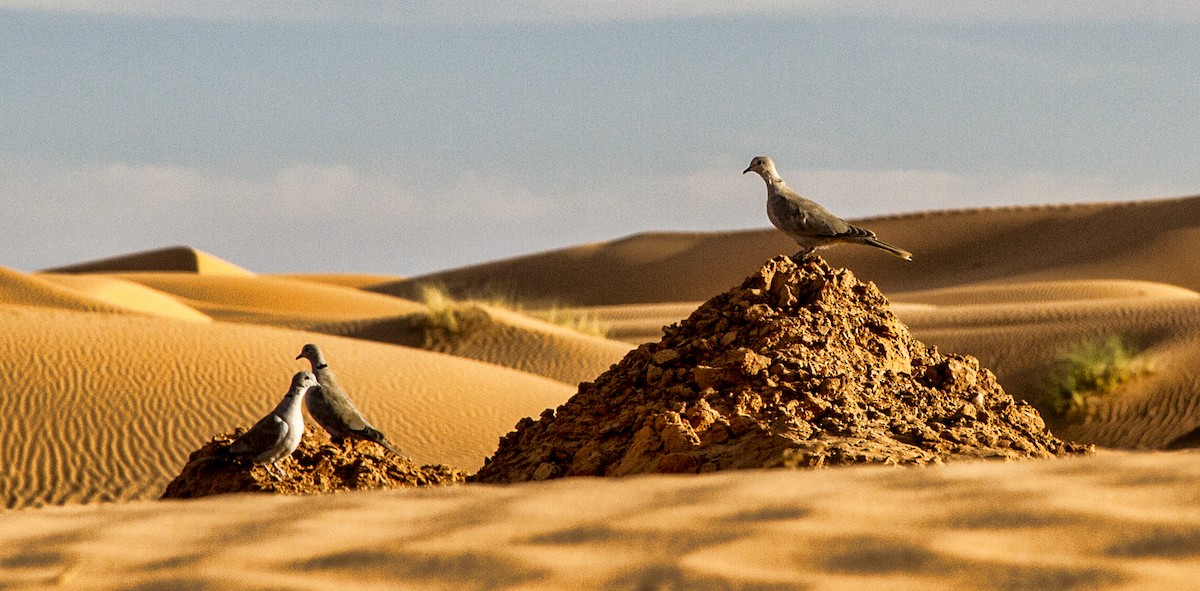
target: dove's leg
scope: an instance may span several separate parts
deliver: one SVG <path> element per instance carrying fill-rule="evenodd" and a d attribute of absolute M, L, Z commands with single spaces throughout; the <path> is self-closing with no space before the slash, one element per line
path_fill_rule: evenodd
<path fill-rule="evenodd" d="M 801 265 L 811 257 L 815 251 L 815 247 L 810 246 L 802 248 L 790 257 L 795 264 Z"/>

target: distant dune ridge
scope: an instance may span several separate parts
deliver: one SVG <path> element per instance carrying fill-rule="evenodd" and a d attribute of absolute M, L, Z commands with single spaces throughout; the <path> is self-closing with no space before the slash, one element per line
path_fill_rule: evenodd
<path fill-rule="evenodd" d="M 578 332 L 511 311 L 482 304 L 469 303 L 457 311 L 457 326 L 453 331 L 436 326 L 436 322 L 419 312 L 403 316 L 315 325 L 312 330 L 424 349 L 477 360 L 547 377 L 572 385 L 593 378 L 628 351 L 629 344 Z"/>
<path fill-rule="evenodd" d="M 60 273 L 100 273 L 145 271 L 194 273 L 212 275 L 253 276 L 251 272 L 205 252 L 185 246 L 176 246 L 102 259 L 78 264 L 46 269 L 45 272 Z"/>
<path fill-rule="evenodd" d="M 831 266 L 850 268 L 888 293 L 970 284 L 1033 280 L 1116 279 L 1155 281 L 1200 291 L 1200 259 L 1179 256 L 1200 240 L 1200 196 L 1152 201 L 941 211 L 858 220 L 918 255 L 910 264 L 898 265 L 894 259 L 875 249 L 841 247 L 822 253 Z M 372 291 L 402 295 L 422 282 L 440 282 L 456 292 L 500 284 L 521 298 L 551 299 L 582 306 L 689 301 L 701 301 L 738 281 L 769 257 L 796 250 L 791 240 L 774 229 L 719 232 L 657 232 L 464 267 L 371 287 Z"/>
<path fill-rule="evenodd" d="M 32 273 L 0 269 L 0 493 L 7 508 L 120 500 L 119 506 L 71 506 L 7 513 L 0 523 L 0 586 L 122 588 L 298 587 L 317 588 L 509 586 L 527 588 L 932 588 L 1185 588 L 1196 581 L 1195 452 L 1101 451 L 1094 457 L 1051 462 L 969 463 L 919 470 L 863 469 L 566 480 L 504 487 L 471 485 L 444 490 L 365 492 L 294 499 L 233 495 L 188 502 L 146 502 L 159 495 L 193 450 L 261 415 L 276 403 L 289 376 L 307 365 L 292 358 L 304 343 L 315 342 L 337 360 L 338 376 L 367 416 L 417 462 L 476 471 L 517 421 L 557 407 L 643 342 L 658 342 L 667 326 L 795 245 L 775 230 L 646 234 L 409 278 L 331 274 L 263 276 L 183 246 Z M 1137 450 L 1195 447 L 1200 439 L 1200 281 L 1200 197 L 1142 202 L 933 212 L 860 221 L 916 255 L 910 264 L 873 249 L 841 248 L 825 252 L 828 262 L 879 288 L 914 338 L 941 350 L 977 357 L 1009 395 L 1042 408 L 1043 380 L 1065 344 L 1116 336 L 1153 368 L 1069 418 L 1042 412 L 1049 429 L 1063 439 Z M 545 301 L 582 308 L 609 322 L 609 338 L 581 335 L 509 310 L 491 314 L 480 332 L 422 350 L 408 321 L 428 308 L 413 297 L 417 286 L 433 281 L 458 294 L 497 287 L 531 305 Z"/>

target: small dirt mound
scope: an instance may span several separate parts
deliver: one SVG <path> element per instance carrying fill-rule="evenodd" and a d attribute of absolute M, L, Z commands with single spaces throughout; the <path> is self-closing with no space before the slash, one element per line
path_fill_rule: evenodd
<path fill-rule="evenodd" d="M 831 269 L 823 260 L 813 259 L 799 267 L 785 256 L 772 259 L 739 287 L 712 298 L 681 323 L 667 327 L 660 343 L 642 345 L 557 409 L 544 411 L 538 420 L 522 419 L 472 480 L 482 482 L 514 482 L 577 475 L 617 476 L 648 472 L 689 473 L 733 469 L 867 463 L 925 464 L 957 459 L 988 458 L 1039 458 L 1087 452 L 1092 448 L 1055 439 L 1033 407 L 1004 393 L 993 374 L 968 355 L 944 355 L 916 340 L 890 310 L 886 299 L 873 284 L 859 282 L 847 269 Z"/>
<path fill-rule="evenodd" d="M 169 483 L 161 498 L 194 498 L 234 492 L 260 492 L 296 495 L 354 490 L 385 489 L 424 486 L 443 486 L 463 483 L 465 474 L 458 469 L 443 465 L 417 466 L 373 443 L 361 441 L 347 441 L 339 445 L 332 442 L 325 431 L 308 424 L 300 445 L 292 455 L 277 464 L 288 475 L 281 480 L 267 472 L 266 467 L 253 465 L 248 461 L 216 457 L 218 450 L 225 447 L 245 431 L 241 427 L 230 435 L 219 435 L 192 454 L 180 474 Z"/>

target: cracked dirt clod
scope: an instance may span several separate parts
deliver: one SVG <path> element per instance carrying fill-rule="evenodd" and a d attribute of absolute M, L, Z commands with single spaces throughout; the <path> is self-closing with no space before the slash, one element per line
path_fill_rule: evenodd
<path fill-rule="evenodd" d="M 539 419 L 523 418 L 471 481 L 514 482 L 577 475 L 619 476 L 640 473 L 688 473 L 764 467 L 806 467 L 862 463 L 924 464 L 970 458 L 1043 458 L 1089 452 L 1092 447 L 1063 442 L 1051 435 L 1035 408 L 1004 393 L 993 374 L 968 355 L 944 355 L 916 340 L 891 312 L 887 300 L 873 284 L 859 282 L 849 270 L 831 268 L 818 257 L 798 266 L 786 257 L 776 257 L 737 287 L 706 302 L 684 321 L 666 328 L 659 344 L 643 344 L 594 381 L 581 384 L 578 393 L 557 409 L 544 411 Z"/>
<path fill-rule="evenodd" d="M 309 424 L 298 449 L 289 457 L 278 463 L 288 476 L 280 481 L 268 473 L 264 467 L 213 457 L 218 450 L 240 435 L 241 429 L 230 435 L 219 435 L 193 453 L 179 475 L 169 483 L 161 498 L 193 498 L 234 492 L 260 492 L 295 495 L 356 490 L 383 489 L 460 484 L 464 481 L 464 472 L 452 467 L 443 465 L 419 466 L 373 443 L 365 441 L 346 441 L 339 445 L 332 442 L 326 432 Z"/>

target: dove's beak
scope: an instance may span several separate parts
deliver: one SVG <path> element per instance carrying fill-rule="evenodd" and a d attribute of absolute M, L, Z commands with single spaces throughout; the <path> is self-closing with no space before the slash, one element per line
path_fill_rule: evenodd
<path fill-rule="evenodd" d="M 753 166 L 752 166 L 750 167 L 749 167 L 743 171 L 743 174 L 745 174 L 753 170 Z"/>
<path fill-rule="evenodd" d="M 297 360 L 299 360 L 303 358 L 303 353 L 302 353 L 295 358 Z"/>

